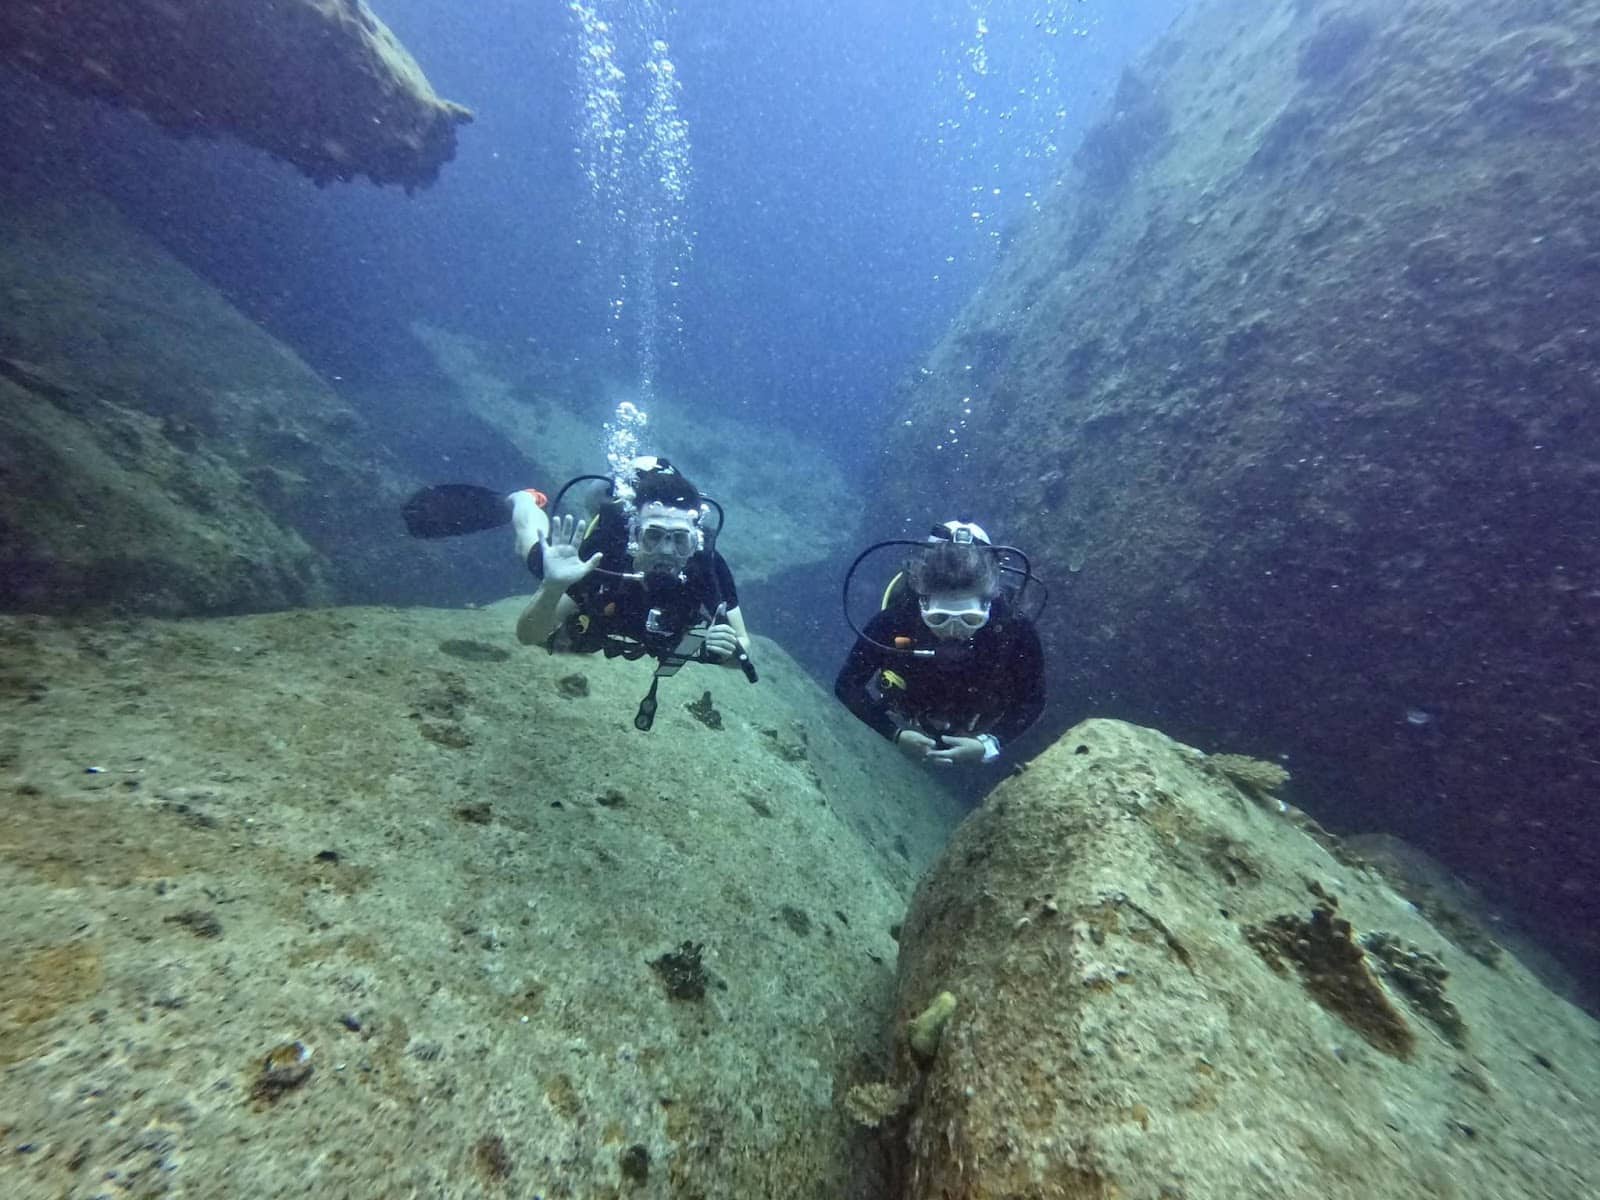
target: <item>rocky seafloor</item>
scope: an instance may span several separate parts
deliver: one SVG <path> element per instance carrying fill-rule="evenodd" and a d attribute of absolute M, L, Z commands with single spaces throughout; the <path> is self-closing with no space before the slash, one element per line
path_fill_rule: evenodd
<path fill-rule="evenodd" d="M 853 720 L 771 643 L 757 641 L 762 682 L 696 665 L 663 682 L 656 729 L 642 735 L 631 721 L 650 674 L 642 663 L 551 656 L 514 645 L 511 600 L 479 610 L 344 608 L 182 621 L 0 617 L 0 1194 L 11 1200 L 147 1197 L 790 1197 L 1207 1200 L 1240 1197 L 1575 1197 L 1600 1168 L 1600 1031 L 1482 934 L 1436 925 L 1240 767 L 1118 722 L 1087 721 L 1002 785 L 965 823 L 947 793 Z"/>
<path fill-rule="evenodd" d="M 73 623 L 27 617 L 0 620 L 0 911 L 0 1194 L 11 1200 L 71 1197 L 870 1195 L 875 1171 L 834 1097 L 878 1060 L 892 996 L 896 925 L 913 882 L 955 820 L 950 802 L 763 642 L 756 653 L 766 678 L 753 688 L 738 672 L 691 666 L 663 684 L 655 731 L 641 735 L 631 721 L 650 674 L 642 664 L 552 657 L 514 644 L 515 601 L 480 611 L 338 609 L 186 622 Z"/>

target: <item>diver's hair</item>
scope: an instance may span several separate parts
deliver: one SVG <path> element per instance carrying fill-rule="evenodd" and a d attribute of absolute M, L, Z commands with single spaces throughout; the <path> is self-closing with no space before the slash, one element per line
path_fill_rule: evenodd
<path fill-rule="evenodd" d="M 673 508 L 697 509 L 701 502 L 701 496 L 696 487 L 685 476 L 675 471 L 648 470 L 640 472 L 633 486 L 633 503 L 638 509 L 649 503 L 660 503 Z"/>
<path fill-rule="evenodd" d="M 906 576 L 913 591 L 921 597 L 938 592 L 973 594 L 985 599 L 993 599 L 1000 592 L 1000 572 L 993 551 L 985 546 L 940 541 L 916 551 L 908 558 L 905 566 Z"/>

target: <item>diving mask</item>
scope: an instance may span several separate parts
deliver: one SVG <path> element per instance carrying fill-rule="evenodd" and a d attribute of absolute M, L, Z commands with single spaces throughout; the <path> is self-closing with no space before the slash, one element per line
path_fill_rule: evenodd
<path fill-rule="evenodd" d="M 653 501 L 645 505 L 636 517 L 629 549 L 637 567 L 648 574 L 679 574 L 690 557 L 703 546 L 697 511 L 673 508 Z"/>
<path fill-rule="evenodd" d="M 935 594 L 919 598 L 921 618 L 929 630 L 943 638 L 955 638 L 969 636 L 985 626 L 990 618 L 991 601 L 979 597 Z"/>
<path fill-rule="evenodd" d="M 652 555 L 668 555 L 684 558 L 688 557 L 697 549 L 698 537 L 697 531 L 691 528 L 671 526 L 655 523 L 645 525 L 640 531 L 639 544 L 642 552 Z"/>

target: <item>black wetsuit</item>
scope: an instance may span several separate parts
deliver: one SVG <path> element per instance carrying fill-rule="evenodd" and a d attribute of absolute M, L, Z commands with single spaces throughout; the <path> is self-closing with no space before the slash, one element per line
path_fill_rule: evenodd
<path fill-rule="evenodd" d="M 890 740 L 904 727 L 935 737 L 946 732 L 957 737 L 991 733 L 1002 745 L 1024 732 L 1039 716 L 1045 704 L 1043 653 L 1033 622 L 1011 612 L 1004 596 L 994 600 L 989 622 L 969 639 L 959 643 L 939 641 L 923 623 L 917 598 L 906 588 L 870 621 L 837 677 L 834 693 L 857 717 Z M 887 652 L 865 639 L 893 646 L 896 638 L 909 638 L 913 648 L 940 648 L 934 658 Z"/>
<path fill-rule="evenodd" d="M 608 511 L 595 522 L 578 549 L 582 560 L 603 552 L 600 568 L 571 587 L 567 593 L 579 609 L 560 626 L 546 643 L 550 648 L 579 653 L 603 652 L 633 658 L 647 653 L 658 656 L 675 651 L 687 630 L 708 624 L 721 604 L 729 611 L 738 606 L 737 588 L 728 565 L 717 551 L 700 550 L 690 557 L 683 571 L 683 582 L 673 579 L 625 580 L 602 572 L 630 573 L 636 569 L 627 551 L 627 524 L 620 514 Z"/>

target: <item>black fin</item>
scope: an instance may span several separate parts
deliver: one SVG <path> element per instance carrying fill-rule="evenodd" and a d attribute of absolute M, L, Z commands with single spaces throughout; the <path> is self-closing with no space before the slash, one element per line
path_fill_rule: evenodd
<path fill-rule="evenodd" d="M 456 536 L 496 528 L 511 523 L 511 508 L 504 493 L 472 484 L 443 484 L 423 488 L 404 503 L 402 512 L 409 535 L 418 538 L 435 538 Z"/>

